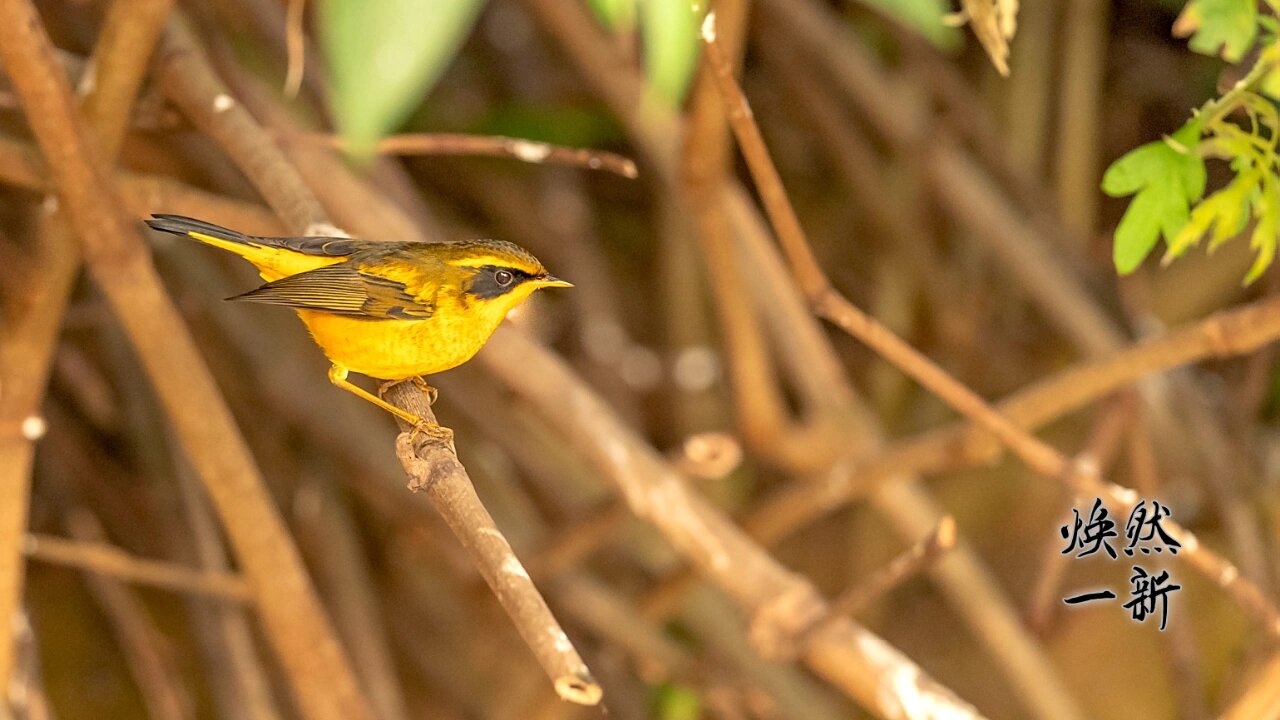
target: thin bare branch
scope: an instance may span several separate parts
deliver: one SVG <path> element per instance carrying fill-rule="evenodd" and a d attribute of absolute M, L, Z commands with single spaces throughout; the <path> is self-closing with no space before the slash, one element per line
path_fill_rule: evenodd
<path fill-rule="evenodd" d="M 426 495 L 457 537 L 548 675 L 561 698 L 578 704 L 595 705 L 601 701 L 602 690 L 551 612 L 524 567 L 476 494 L 466 470 L 457 459 L 453 449 L 442 442 L 423 437 L 415 441 L 409 427 L 396 440 L 397 454 L 410 480 L 409 489 Z M 388 390 L 390 401 L 429 422 L 436 421 L 424 394 L 414 391 L 411 383 L 402 383 Z"/>
<path fill-rule="evenodd" d="M 639 172 L 634 161 L 612 152 L 582 148 L 565 147 L 544 142 L 509 137 L 442 133 L 416 133 L 386 136 L 379 139 L 374 149 L 378 154 L 409 156 L 474 156 L 506 158 L 534 164 L 564 165 L 608 172 L 630 179 L 638 178 Z M 346 150 L 346 140 L 340 136 L 324 133 L 308 133 L 301 136 L 301 140 L 341 150 Z"/>
<path fill-rule="evenodd" d="M 247 583 L 239 576 L 228 573 L 196 570 L 167 562 L 137 558 L 120 549 L 98 543 L 70 540 L 42 534 L 28 534 L 22 549 L 28 557 L 43 562 L 79 568 L 124 581 L 153 586 L 177 592 L 210 597 L 240 603 L 252 602 L 252 596 Z"/>
<path fill-rule="evenodd" d="M 925 568 L 956 545 L 957 535 L 955 519 L 948 515 L 943 518 L 934 531 L 894 558 L 890 563 L 868 578 L 846 590 L 831 603 L 831 614 L 852 615 L 865 608 Z"/>

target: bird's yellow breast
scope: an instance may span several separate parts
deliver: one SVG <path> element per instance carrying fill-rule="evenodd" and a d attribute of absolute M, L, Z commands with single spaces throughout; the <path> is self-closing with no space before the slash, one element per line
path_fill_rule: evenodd
<path fill-rule="evenodd" d="M 441 372 L 461 365 L 475 355 L 493 333 L 503 318 L 479 317 L 476 313 L 438 312 L 432 317 L 420 320 L 388 320 L 366 319 L 299 309 L 298 314 L 331 362 L 355 372 L 379 379 L 398 380 Z"/>

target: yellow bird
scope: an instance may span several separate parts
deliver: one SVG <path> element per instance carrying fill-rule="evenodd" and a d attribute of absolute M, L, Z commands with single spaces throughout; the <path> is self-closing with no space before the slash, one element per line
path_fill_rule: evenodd
<path fill-rule="evenodd" d="M 254 237 L 186 216 L 157 214 L 146 223 L 155 230 L 186 236 L 241 256 L 257 267 L 266 285 L 228 299 L 293 307 L 332 364 L 329 381 L 388 411 L 429 435 L 448 438 L 451 433 L 352 384 L 346 377 L 352 371 L 379 379 L 395 381 L 418 378 L 456 367 L 476 355 L 509 312 L 540 288 L 573 286 L 549 274 L 538 259 L 514 243 L 495 240 L 475 240 L 449 243 L 379 242 L 329 237 Z"/>

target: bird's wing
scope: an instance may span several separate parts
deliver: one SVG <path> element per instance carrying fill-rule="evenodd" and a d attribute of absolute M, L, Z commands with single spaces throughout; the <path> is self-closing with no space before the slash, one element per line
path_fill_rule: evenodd
<path fill-rule="evenodd" d="M 266 284 L 254 290 L 228 299 L 279 305 L 372 319 L 395 319 L 418 320 L 431 317 L 435 311 L 434 285 L 420 282 L 421 272 L 410 267 L 395 273 L 396 267 L 366 266 L 348 261 L 289 276 Z M 412 287 L 407 281 L 412 278 L 418 280 Z M 406 276 L 403 280 L 396 275 Z"/>

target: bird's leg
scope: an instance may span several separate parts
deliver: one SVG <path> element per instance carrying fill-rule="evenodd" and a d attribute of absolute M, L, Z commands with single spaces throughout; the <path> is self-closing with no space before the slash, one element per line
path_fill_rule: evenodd
<path fill-rule="evenodd" d="M 338 365 L 332 365 L 328 373 L 328 377 L 331 383 L 387 411 L 412 426 L 415 434 L 419 432 L 428 436 L 447 441 L 451 441 L 453 437 L 452 431 L 436 423 L 429 422 L 370 393 L 350 382 L 347 378 L 348 370 Z"/>

